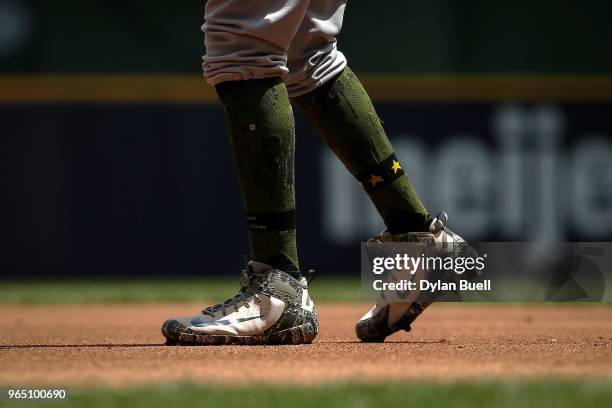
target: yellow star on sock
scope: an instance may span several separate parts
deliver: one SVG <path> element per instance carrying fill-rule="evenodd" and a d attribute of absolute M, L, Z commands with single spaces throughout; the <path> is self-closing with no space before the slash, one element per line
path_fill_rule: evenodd
<path fill-rule="evenodd" d="M 384 180 L 382 177 L 372 174 L 371 179 L 370 177 L 369 183 L 373 186 L 377 185 L 376 184 L 384 182 Z"/>
<path fill-rule="evenodd" d="M 393 164 L 391 168 L 394 172 L 394 174 L 397 174 L 397 171 L 401 169 L 403 169 L 402 168 L 399 162 L 395 160 L 393 160 Z"/>

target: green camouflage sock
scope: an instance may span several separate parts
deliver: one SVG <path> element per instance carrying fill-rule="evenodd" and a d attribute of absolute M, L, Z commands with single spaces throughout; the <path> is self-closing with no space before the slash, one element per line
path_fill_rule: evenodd
<path fill-rule="evenodd" d="M 430 218 L 429 213 L 421 202 L 395 154 L 367 93 L 353 72 L 347 67 L 336 79 L 305 95 L 293 99 L 314 127 L 366 191 L 382 217 L 387 227 L 391 233 L 414 231 L 427 231 Z"/>
<path fill-rule="evenodd" d="M 251 252 L 254 260 L 269 264 L 276 268 L 289 272 L 295 272 L 299 269 L 296 245 L 294 167 L 295 128 L 293 114 L 285 86 L 279 77 L 253 80 L 224 82 L 216 85 L 216 90 L 224 107 L 226 118 L 248 222 Z"/>

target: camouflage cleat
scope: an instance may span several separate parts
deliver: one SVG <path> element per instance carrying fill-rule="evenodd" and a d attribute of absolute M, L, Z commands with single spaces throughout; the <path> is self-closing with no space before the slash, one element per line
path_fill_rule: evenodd
<path fill-rule="evenodd" d="M 172 318 L 163 323 L 162 332 L 168 345 L 228 345 L 232 344 L 251 345 L 284 344 L 300 344 L 311 343 L 319 332 L 315 306 L 308 294 L 307 284 L 311 279 L 312 271 L 308 280 L 303 277 L 298 281 L 289 274 L 262 263 L 250 261 L 241 276 L 241 288 L 238 294 L 222 303 L 206 308 L 194 316 Z"/>
<path fill-rule="evenodd" d="M 400 330 L 410 331 L 412 322 L 430 305 L 437 299 L 443 296 L 446 292 L 438 291 L 426 301 L 420 302 L 408 302 L 388 301 L 381 297 L 373 308 L 368 311 L 356 324 L 355 329 L 357 337 L 364 342 L 383 342 L 386 337 Z M 371 240 L 377 242 L 420 242 L 431 245 L 435 248 L 436 256 L 451 256 L 455 257 L 466 256 L 477 257 L 475 249 L 461 237 L 450 230 L 446 226 L 448 219 L 446 212 L 442 211 L 430 223 L 429 232 L 419 233 L 410 233 L 393 235 L 385 231 Z M 465 276 L 469 280 L 475 276 Z"/>

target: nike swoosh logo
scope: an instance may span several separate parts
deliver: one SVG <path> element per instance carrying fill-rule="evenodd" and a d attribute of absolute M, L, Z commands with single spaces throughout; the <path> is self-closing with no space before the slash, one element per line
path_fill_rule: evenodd
<path fill-rule="evenodd" d="M 205 322 L 199 322 L 195 321 L 196 319 L 192 320 L 191 324 L 195 327 L 216 326 L 221 326 L 248 321 L 260 318 L 263 316 L 253 316 L 251 317 L 241 318 L 235 319 L 215 321 Z"/>

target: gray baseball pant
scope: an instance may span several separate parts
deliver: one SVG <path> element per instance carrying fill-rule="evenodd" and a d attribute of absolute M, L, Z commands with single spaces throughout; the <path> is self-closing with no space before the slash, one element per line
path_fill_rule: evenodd
<path fill-rule="evenodd" d="M 346 65 L 346 58 L 337 48 L 336 36 L 341 29 L 346 0 L 207 0 L 205 8 L 205 22 L 202 28 L 205 35 L 206 54 L 203 58 L 204 76 L 210 84 L 217 84 L 221 82 L 272 77 L 281 77 L 285 82 L 289 95 L 293 97 L 308 93 L 340 73 Z"/>

